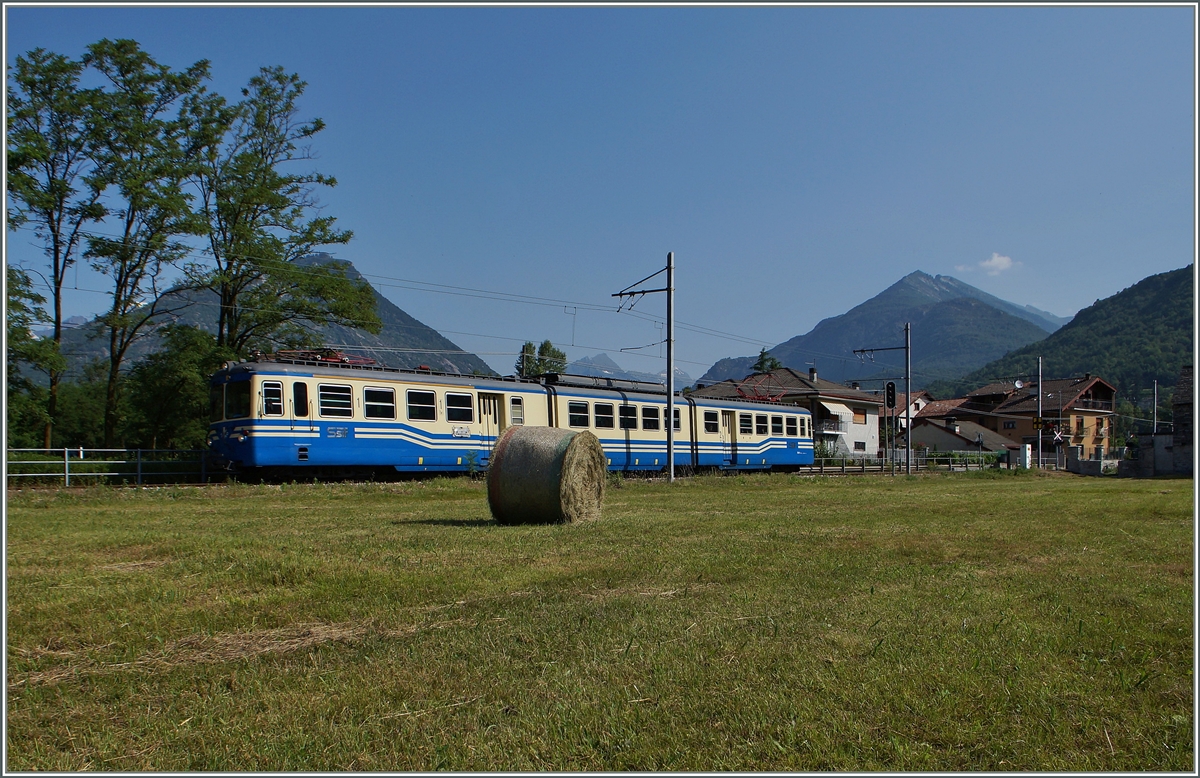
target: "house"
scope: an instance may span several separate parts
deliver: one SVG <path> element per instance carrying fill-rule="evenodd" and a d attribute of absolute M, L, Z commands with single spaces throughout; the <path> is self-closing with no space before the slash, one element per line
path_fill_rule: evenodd
<path fill-rule="evenodd" d="M 1101 378 L 1087 374 L 1082 377 L 1043 380 L 1041 387 L 1042 424 L 1038 424 L 1038 387 L 1036 383 L 1025 385 L 1018 381 L 993 383 L 972 391 L 964 397 L 949 401 L 933 401 L 919 412 L 918 418 L 954 418 L 961 421 L 970 421 L 1002 435 L 1013 443 L 1037 445 L 1040 434 L 1044 456 L 1071 446 L 1082 446 L 1083 457 L 1097 459 L 1107 455 L 1112 440 L 1116 389 Z"/>
<path fill-rule="evenodd" d="M 906 424 L 906 411 L 915 419 L 921 410 L 936 400 L 926 390 L 918 390 L 910 395 L 900 392 L 896 393 L 896 407 L 891 409 L 883 409 L 884 423 L 891 421 L 891 429 L 895 429 L 902 434 Z"/>
<path fill-rule="evenodd" d="M 941 419 L 927 417 L 914 419 L 912 433 L 912 444 L 914 448 L 926 448 L 932 451 L 1001 452 L 1017 449 L 1018 445 L 999 433 L 971 421 L 959 420 L 953 417 L 948 417 Z"/>
<path fill-rule="evenodd" d="M 879 418 L 884 401 L 881 395 L 860 390 L 856 383 L 849 387 L 819 378 L 814 367 L 807 374 L 788 368 L 780 368 L 768 373 L 753 374 L 739 381 L 731 379 L 707 386 L 699 386 L 690 393 L 696 397 L 774 401 L 804 407 L 813 413 L 814 443 L 819 446 L 823 445 L 831 456 L 876 457 L 880 451 Z"/>

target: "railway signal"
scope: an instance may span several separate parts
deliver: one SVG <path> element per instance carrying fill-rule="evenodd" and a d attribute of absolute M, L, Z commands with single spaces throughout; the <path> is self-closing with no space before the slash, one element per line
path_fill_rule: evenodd
<path fill-rule="evenodd" d="M 887 408 L 891 409 L 896 407 L 896 385 L 894 381 L 888 381 L 885 386 L 885 402 Z"/>

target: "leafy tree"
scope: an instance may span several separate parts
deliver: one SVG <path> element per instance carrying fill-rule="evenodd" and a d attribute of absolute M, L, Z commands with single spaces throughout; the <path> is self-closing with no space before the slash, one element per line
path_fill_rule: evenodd
<path fill-rule="evenodd" d="M 532 377 L 552 373 L 559 373 L 564 371 L 567 363 L 565 352 L 555 347 L 550 340 L 546 340 L 535 349 L 533 342 L 525 342 L 515 365 L 517 375 L 524 377 Z"/>
<path fill-rule="evenodd" d="M 285 172 L 286 165 L 314 158 L 305 143 L 324 127 L 322 120 L 299 121 L 296 103 L 307 84 L 276 66 L 262 69 L 242 91 L 243 101 L 231 106 L 218 95 L 198 93 L 187 102 L 192 125 L 205 139 L 204 151 L 193 173 L 212 266 L 193 264 L 188 271 L 194 287 L 214 290 L 220 300 L 217 343 L 242 354 L 252 349 L 309 344 L 313 336 L 311 325 L 344 324 L 377 333 L 381 327 L 370 286 L 363 281 L 348 279 L 341 264 L 301 267 L 295 262 L 319 246 L 348 243 L 353 233 L 335 228 L 335 217 L 317 215 L 316 187 L 337 185 L 335 178 L 318 173 Z"/>
<path fill-rule="evenodd" d="M 757 360 L 752 367 L 754 373 L 767 373 L 782 367 L 782 363 L 774 357 L 769 355 L 766 349 L 762 348 Z"/>
<path fill-rule="evenodd" d="M 82 379 L 77 381 L 64 381 L 60 388 L 60 399 L 59 414 L 54 426 L 53 447 L 105 448 L 106 389 L 107 385 L 107 363 L 97 360 L 85 366 Z M 116 417 L 125 418 L 127 409 L 127 398 L 120 393 Z M 114 446 L 122 442 L 115 439 Z"/>
<path fill-rule="evenodd" d="M 63 361 L 57 344 L 52 340 L 37 338 L 31 331 L 32 324 L 49 322 L 49 318 L 42 307 L 46 301 L 44 297 L 32 291 L 31 279 L 23 270 L 10 266 L 6 270 L 7 283 L 6 330 L 6 383 L 8 446 L 19 448 L 45 447 L 43 435 L 48 419 L 46 391 L 29 380 L 21 371 L 28 367 L 51 373 L 62 371 Z"/>
<path fill-rule="evenodd" d="M 127 434 L 130 442 L 142 448 L 168 448 L 191 449 L 204 447 L 209 422 L 208 413 L 209 376 L 234 355 L 223 347 L 218 346 L 214 336 L 198 328 L 185 325 L 169 325 L 160 330 L 165 335 L 163 348 L 135 363 L 128 378 L 129 397 L 131 409 Z"/>
<path fill-rule="evenodd" d="M 54 345 L 62 346 L 62 290 L 68 269 L 76 263 L 86 226 L 102 219 L 105 211 L 99 201 L 103 185 L 98 178 L 93 149 L 96 138 L 94 103 L 98 90 L 80 88 L 79 81 L 84 63 L 38 48 L 18 57 L 9 74 L 7 93 L 7 189 L 10 199 L 7 228 L 31 227 L 49 261 Z M 50 447 L 64 366 L 61 362 L 48 365 L 49 382 L 43 419 L 42 446 Z"/>
<path fill-rule="evenodd" d="M 184 257 L 187 249 L 176 240 L 179 236 L 201 232 L 183 185 L 188 173 L 188 156 L 195 144 L 187 116 L 175 109 L 184 97 L 197 92 L 208 75 L 208 61 L 200 61 L 180 73 L 157 63 L 133 40 L 102 40 L 89 46 L 83 61 L 106 78 L 109 88 L 95 96 L 97 132 L 103 139 L 96 142 L 97 177 L 113 201 L 107 208 L 119 234 L 114 237 L 90 236 L 86 253 L 94 268 L 108 276 L 113 283 L 110 309 L 99 318 L 107 333 L 109 365 L 105 396 L 104 446 L 113 446 L 118 432 L 122 365 L 132 344 L 152 331 L 151 323 L 164 314 L 164 272 Z"/>

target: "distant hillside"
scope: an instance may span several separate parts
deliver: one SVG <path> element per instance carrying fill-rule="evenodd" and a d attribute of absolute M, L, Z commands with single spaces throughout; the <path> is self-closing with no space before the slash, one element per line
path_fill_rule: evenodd
<path fill-rule="evenodd" d="M 903 371 L 903 352 L 881 352 L 865 363 L 852 353 L 856 349 L 903 346 L 903 323 L 912 322 L 914 389 L 937 379 L 958 377 L 1014 349 L 1039 340 L 1060 327 L 1067 320 L 1033 308 L 1004 301 L 949 276 L 931 276 L 918 270 L 846 313 L 820 321 L 809 333 L 793 338 L 770 349 L 769 353 L 788 367 L 802 371 L 816 364 L 820 377 L 837 382 L 888 375 L 895 376 Z M 699 380 L 704 383 L 746 376 L 757 357 L 739 357 L 720 360 Z"/>
<path fill-rule="evenodd" d="M 959 381 L 942 382 L 928 387 L 937 397 L 957 396 L 999 378 L 1036 373 L 1037 356 L 1043 356 L 1043 376 L 1048 377 L 1066 377 L 1092 373 L 1115 385 L 1122 396 L 1135 397 L 1139 391 L 1151 387 L 1156 378 L 1161 387 L 1174 386 L 1183 365 L 1193 363 L 1194 294 L 1193 266 L 1151 276 L 1126 289 L 1079 312 L 1071 322 L 1042 341 L 1015 350 L 969 374 Z"/>
<path fill-rule="evenodd" d="M 666 383 L 666 370 L 655 373 L 650 373 L 626 370 L 622 368 L 604 352 L 591 357 L 584 357 L 567 365 L 566 372 L 571 374 L 603 377 L 636 381 Z M 675 372 L 675 387 L 680 389 L 691 384 L 693 380 L 687 373 L 676 367 Z"/>
<path fill-rule="evenodd" d="M 409 315 L 373 289 L 383 329 L 377 336 L 363 330 L 335 325 L 318 329 L 321 343 L 332 346 L 354 346 L 348 353 L 370 357 L 385 366 L 412 369 L 424 364 L 437 371 L 452 373 L 494 375 L 494 371 L 476 355 L 461 350 L 456 344 Z M 84 365 L 97 359 L 107 359 L 107 349 L 103 338 L 96 338 L 97 326 L 93 321 L 63 333 L 64 349 L 70 364 L 69 377 L 76 378 L 82 375 Z M 172 294 L 178 313 L 162 320 L 186 323 L 215 333 L 218 300 L 213 292 L 178 291 Z M 136 344 L 127 361 L 128 365 L 159 347 L 159 339 L 152 335 Z M 329 254 L 316 254 L 299 260 L 301 264 L 316 264 L 333 260 Z M 350 264 L 346 274 L 352 278 L 363 278 Z"/>

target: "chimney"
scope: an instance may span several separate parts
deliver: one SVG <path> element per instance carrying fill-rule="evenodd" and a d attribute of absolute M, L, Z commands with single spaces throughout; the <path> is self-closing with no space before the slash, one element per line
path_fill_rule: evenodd
<path fill-rule="evenodd" d="M 817 381 L 817 371 L 815 367 L 811 367 L 809 371 L 809 381 Z"/>

